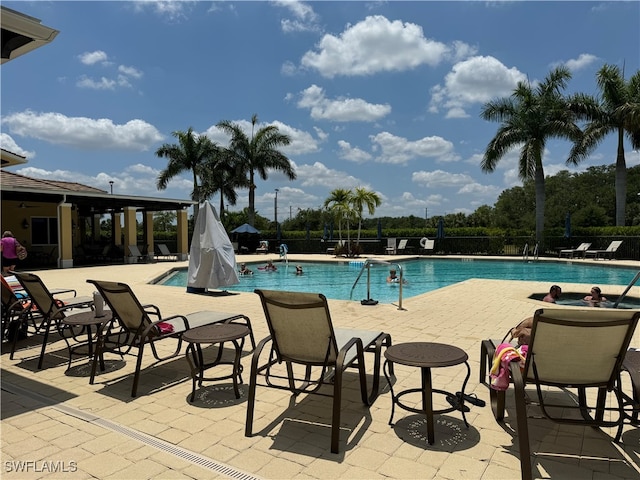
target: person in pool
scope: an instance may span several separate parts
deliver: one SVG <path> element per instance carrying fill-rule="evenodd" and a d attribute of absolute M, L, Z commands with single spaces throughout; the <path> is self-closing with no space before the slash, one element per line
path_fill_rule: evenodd
<path fill-rule="evenodd" d="M 607 301 L 606 297 L 602 296 L 600 287 L 595 286 L 591 288 L 590 294 L 592 295 L 588 295 L 584 297 L 584 301 L 588 302 L 592 304 L 597 305 L 602 302 L 606 302 Z"/>
<path fill-rule="evenodd" d="M 266 271 L 276 271 L 277 269 L 277 268 L 272 262 L 272 260 L 268 260 L 267 265 L 264 267 L 262 268 Z"/>
<path fill-rule="evenodd" d="M 387 278 L 387 283 L 399 283 L 400 279 L 397 277 L 395 269 L 391 269 L 388 277 Z M 407 283 L 406 279 L 403 279 L 403 284 Z"/>
<path fill-rule="evenodd" d="M 304 273 L 301 265 L 296 265 L 295 272 L 296 275 L 303 275 Z"/>
<path fill-rule="evenodd" d="M 241 265 L 240 272 L 239 270 L 240 275 L 249 275 L 253 274 L 253 271 L 247 268 L 245 263 L 242 263 Z"/>
<path fill-rule="evenodd" d="M 549 292 L 543 299 L 544 302 L 555 303 L 559 298 L 562 292 L 561 287 L 557 285 L 554 285 L 550 287 L 550 291 Z"/>

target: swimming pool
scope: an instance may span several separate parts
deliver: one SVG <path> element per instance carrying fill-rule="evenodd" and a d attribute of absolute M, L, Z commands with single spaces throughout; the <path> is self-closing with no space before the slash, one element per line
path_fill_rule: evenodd
<path fill-rule="evenodd" d="M 419 259 L 400 262 L 407 283 L 403 286 L 403 299 L 409 298 L 472 278 L 539 281 L 554 283 L 584 283 L 592 285 L 627 285 L 637 273 L 637 269 L 558 262 L 535 262 L 461 259 Z M 350 297 L 352 287 L 362 268 L 363 262 L 346 262 L 322 263 L 298 262 L 304 266 L 304 275 L 295 275 L 295 264 L 276 263 L 279 269 L 273 273 L 257 269 L 265 263 L 246 264 L 255 274 L 240 276 L 240 283 L 226 288 L 230 291 L 252 292 L 255 288 L 322 293 L 330 299 L 357 300 L 367 299 L 367 276 L 365 272 Z M 372 265 L 370 269 L 370 297 L 382 303 L 394 303 L 398 301 L 399 285 L 386 283 L 390 265 Z M 182 268 L 158 282 L 164 285 L 186 288 L 187 270 Z"/>

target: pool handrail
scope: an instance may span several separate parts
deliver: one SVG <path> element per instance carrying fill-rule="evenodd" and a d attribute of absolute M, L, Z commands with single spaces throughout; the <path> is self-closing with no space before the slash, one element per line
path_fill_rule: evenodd
<path fill-rule="evenodd" d="M 350 291 L 350 299 L 352 299 L 353 291 L 365 270 L 367 270 L 367 297 L 366 302 L 363 300 L 362 304 L 375 305 L 377 301 L 374 302 L 370 297 L 370 267 L 372 264 L 387 265 L 395 265 L 399 273 L 399 297 L 398 310 L 404 310 L 402 306 L 403 274 L 402 267 L 399 263 L 393 263 L 383 260 L 368 258 L 365 261 Z"/>
<path fill-rule="evenodd" d="M 613 308 L 618 308 L 619 304 L 629 291 L 632 287 L 640 278 L 640 270 L 634 277 L 620 296 L 619 296 L 614 304 Z"/>

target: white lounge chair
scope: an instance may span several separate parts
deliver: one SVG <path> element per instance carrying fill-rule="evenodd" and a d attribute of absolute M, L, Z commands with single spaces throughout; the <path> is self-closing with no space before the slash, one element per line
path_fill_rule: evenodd
<path fill-rule="evenodd" d="M 396 252 L 396 238 L 388 238 L 387 241 L 387 246 L 385 249 L 385 254 L 395 254 Z"/>
<path fill-rule="evenodd" d="M 178 259 L 178 254 L 176 253 L 171 253 L 168 248 L 166 244 L 157 244 L 158 250 L 159 248 L 160 254 L 156 257 L 161 258 L 167 260 L 173 261 L 177 261 Z"/>
<path fill-rule="evenodd" d="M 566 249 L 560 250 L 559 255 L 561 257 L 566 256 L 569 258 L 573 258 L 577 255 L 583 258 L 585 257 L 585 253 L 591 245 L 591 243 L 585 243 L 580 244 L 576 249 Z"/>
<path fill-rule="evenodd" d="M 606 249 L 602 250 L 586 250 L 584 254 L 585 258 L 592 256 L 597 259 L 601 256 L 604 258 L 609 257 L 609 259 L 613 259 L 617 250 L 623 242 L 621 241 L 612 241 Z"/>

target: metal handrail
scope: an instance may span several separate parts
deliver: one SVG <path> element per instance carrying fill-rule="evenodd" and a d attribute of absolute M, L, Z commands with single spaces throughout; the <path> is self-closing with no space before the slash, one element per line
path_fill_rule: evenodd
<path fill-rule="evenodd" d="M 404 310 L 402 306 L 403 280 L 403 273 L 402 266 L 397 263 L 392 263 L 384 260 L 370 259 L 368 257 L 365 261 L 350 291 L 350 299 L 352 299 L 353 292 L 356 286 L 366 269 L 367 273 L 367 299 L 361 302 L 362 305 L 376 305 L 378 302 L 372 299 L 370 295 L 370 269 L 371 265 L 395 265 L 399 273 L 399 293 L 398 310 Z"/>
<path fill-rule="evenodd" d="M 528 260 L 529 252 L 529 248 L 528 243 L 525 243 L 523 250 L 523 261 L 527 261 Z"/>
<path fill-rule="evenodd" d="M 625 296 L 632 287 L 640 278 L 640 270 L 634 277 L 628 285 L 624 291 L 617 299 L 615 303 L 613 308 L 618 308 L 619 303 L 620 303 Z"/>

